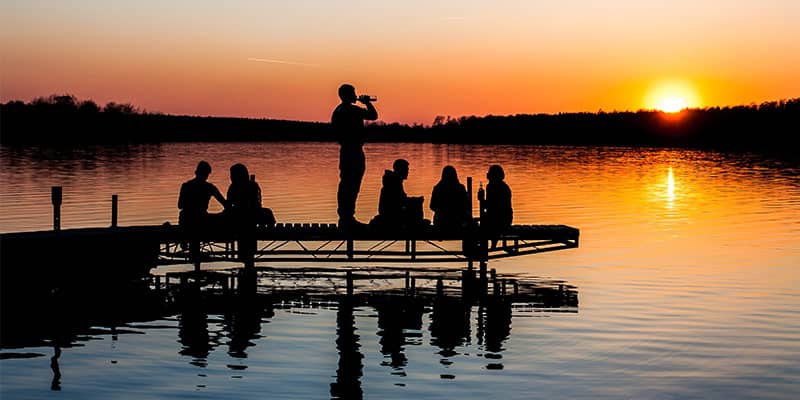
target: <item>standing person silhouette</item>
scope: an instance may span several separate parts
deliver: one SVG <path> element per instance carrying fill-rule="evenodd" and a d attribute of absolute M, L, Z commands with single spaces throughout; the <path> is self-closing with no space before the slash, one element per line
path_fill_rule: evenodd
<path fill-rule="evenodd" d="M 367 226 L 355 219 L 355 210 L 356 202 L 365 170 L 365 156 L 363 151 L 364 137 L 364 120 L 376 120 L 378 116 L 369 96 L 357 96 L 354 86 L 348 84 L 344 84 L 339 87 L 338 92 L 341 102 L 333 111 L 331 122 L 336 138 L 340 145 L 340 158 L 339 162 L 340 178 L 337 194 L 339 225 L 340 229 L 347 230 L 362 228 Z M 365 108 L 355 105 L 356 100 L 362 103 L 367 107 Z"/>

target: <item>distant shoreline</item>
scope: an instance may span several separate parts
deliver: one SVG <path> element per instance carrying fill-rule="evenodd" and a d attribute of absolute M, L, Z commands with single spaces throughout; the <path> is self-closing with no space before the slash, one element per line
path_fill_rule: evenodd
<path fill-rule="evenodd" d="M 689 109 L 674 114 L 655 111 L 542 114 L 450 118 L 438 116 L 432 126 L 376 123 L 368 125 L 365 132 L 368 142 L 450 143 L 455 144 L 511 144 L 672 147 L 743 151 L 794 153 L 794 138 L 800 131 L 800 97 L 756 105 Z M 110 103 L 102 108 L 90 100 L 78 101 L 74 96 L 53 96 L 28 102 L 12 101 L 0 105 L 0 144 L 15 146 L 49 146 L 68 147 L 90 145 L 136 144 L 180 142 L 257 142 L 300 141 L 333 142 L 335 138 L 328 123 L 246 118 L 186 116 L 141 112 L 131 105 Z"/>

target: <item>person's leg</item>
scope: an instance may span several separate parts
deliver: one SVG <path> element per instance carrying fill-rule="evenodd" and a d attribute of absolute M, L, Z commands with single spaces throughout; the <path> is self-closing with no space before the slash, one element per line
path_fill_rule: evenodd
<path fill-rule="evenodd" d="M 362 156 L 360 159 L 352 160 L 347 160 L 340 165 L 340 181 L 337 194 L 338 207 L 337 212 L 341 223 L 342 221 L 351 222 L 355 220 L 355 207 L 361 184 L 365 170 L 365 164 Z"/>

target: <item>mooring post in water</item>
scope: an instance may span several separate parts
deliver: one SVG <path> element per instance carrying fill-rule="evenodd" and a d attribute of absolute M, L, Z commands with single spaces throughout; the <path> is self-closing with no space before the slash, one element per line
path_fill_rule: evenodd
<path fill-rule="evenodd" d="M 346 278 L 347 296 L 352 296 L 354 291 L 354 287 L 353 276 L 352 271 L 347 271 L 346 274 Z"/>
<path fill-rule="evenodd" d="M 61 225 L 61 215 L 62 195 L 62 186 L 53 186 L 51 189 L 51 199 L 53 207 L 53 229 L 56 231 L 60 231 Z"/>
<path fill-rule="evenodd" d="M 111 226 L 112 228 L 116 228 L 118 225 L 118 195 L 113 193 L 112 198 L 112 205 Z"/>

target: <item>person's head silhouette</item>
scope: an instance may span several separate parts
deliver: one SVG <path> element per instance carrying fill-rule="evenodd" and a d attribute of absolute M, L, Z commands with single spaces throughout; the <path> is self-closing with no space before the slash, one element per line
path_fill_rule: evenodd
<path fill-rule="evenodd" d="M 443 168 L 441 178 L 441 182 L 448 183 L 458 183 L 458 178 L 456 169 L 452 166 L 448 165 Z"/>
<path fill-rule="evenodd" d="M 238 183 L 245 182 L 249 180 L 249 174 L 248 170 L 244 164 L 238 163 L 231 166 L 230 171 L 230 179 L 232 183 Z"/>
<path fill-rule="evenodd" d="M 195 172 L 196 177 L 202 180 L 206 180 L 210 174 L 212 169 L 209 163 L 205 161 L 200 161 L 197 166 Z"/>
<path fill-rule="evenodd" d="M 503 168 L 499 165 L 492 165 L 489 169 L 486 176 L 489 181 L 501 181 L 503 180 L 505 176 Z"/>
<path fill-rule="evenodd" d="M 407 179 L 409 171 L 409 162 L 404 159 L 396 159 L 393 164 L 393 171 L 397 174 L 400 179 Z"/>
<path fill-rule="evenodd" d="M 342 84 L 338 90 L 338 94 L 342 102 L 351 104 L 356 102 L 357 98 L 354 86 L 347 84 Z"/>

